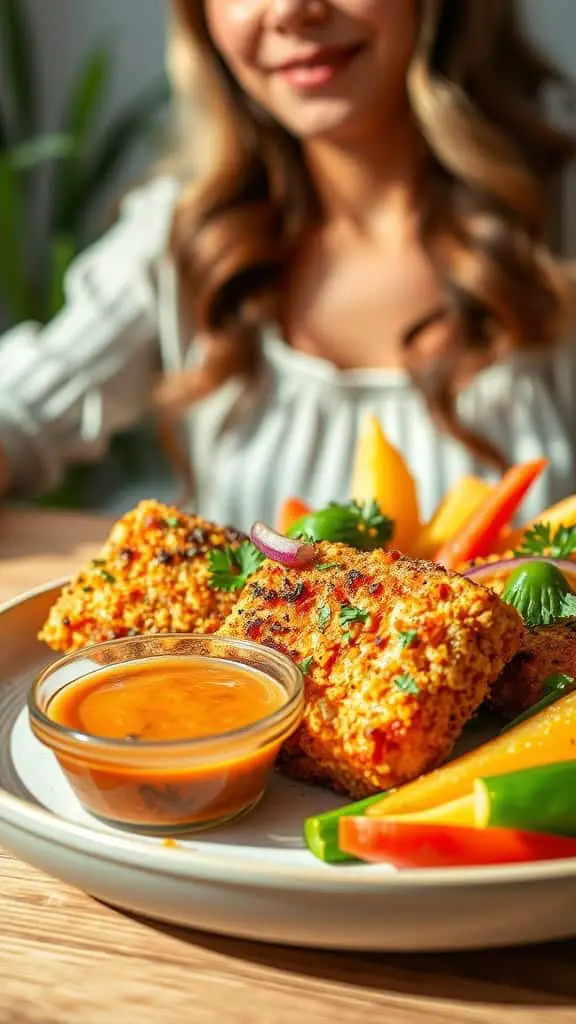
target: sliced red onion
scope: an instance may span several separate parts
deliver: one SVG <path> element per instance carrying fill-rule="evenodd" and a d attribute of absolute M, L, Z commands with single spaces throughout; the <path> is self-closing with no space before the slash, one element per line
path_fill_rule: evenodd
<path fill-rule="evenodd" d="M 493 575 L 501 573 L 511 573 L 524 564 L 535 561 L 546 561 L 553 565 L 562 573 L 576 575 L 576 562 L 563 559 L 556 559 L 543 556 L 521 556 L 521 557 L 486 563 L 466 570 L 463 575 L 472 580 L 479 583 Z"/>
<path fill-rule="evenodd" d="M 312 563 L 316 554 L 314 545 L 298 539 L 290 538 L 280 534 L 263 523 L 258 522 L 253 525 L 250 534 L 251 540 L 258 549 L 268 558 L 283 565 L 294 568 L 303 567 Z"/>

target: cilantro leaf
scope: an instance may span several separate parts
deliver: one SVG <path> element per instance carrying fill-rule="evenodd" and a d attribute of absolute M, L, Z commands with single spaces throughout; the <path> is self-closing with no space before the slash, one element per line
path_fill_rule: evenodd
<path fill-rule="evenodd" d="M 303 675 L 307 675 L 309 672 L 314 659 L 312 656 L 308 656 L 300 661 L 297 665 Z"/>
<path fill-rule="evenodd" d="M 517 556 L 547 555 L 548 557 L 561 559 L 568 558 L 576 552 L 576 526 L 569 527 L 560 526 L 554 533 L 549 523 L 542 522 L 536 524 L 526 531 L 520 546 L 513 554 Z"/>
<path fill-rule="evenodd" d="M 171 528 L 179 528 L 182 524 L 182 520 L 178 517 L 168 517 L 165 521 L 167 526 Z"/>
<path fill-rule="evenodd" d="M 266 558 L 253 543 L 249 541 L 245 541 L 237 547 L 233 552 L 233 557 L 243 576 L 247 578 L 253 574 L 260 567 Z"/>
<path fill-rule="evenodd" d="M 210 573 L 209 584 L 211 588 L 228 592 L 234 592 L 243 588 L 249 578 L 260 566 L 266 557 L 249 541 L 245 541 L 236 548 L 228 547 L 213 549 L 208 553 L 208 558 Z"/>
<path fill-rule="evenodd" d="M 404 693 L 412 695 L 419 695 L 420 689 L 415 680 L 408 674 L 405 673 L 396 677 L 393 682 L 397 689 Z"/>
<path fill-rule="evenodd" d="M 331 611 L 329 605 L 323 604 L 319 606 L 317 613 L 317 623 L 318 627 L 321 631 L 325 630 L 331 618 Z"/>
<path fill-rule="evenodd" d="M 336 562 L 332 562 L 330 563 L 326 563 L 320 564 L 315 567 L 317 571 L 325 571 L 334 568 L 340 568 L 340 564 Z"/>
<path fill-rule="evenodd" d="M 416 630 L 408 630 L 406 631 L 399 631 L 398 634 L 400 638 L 400 646 L 403 648 L 408 648 L 413 646 L 418 639 L 418 634 Z"/>
<path fill-rule="evenodd" d="M 342 604 L 340 608 L 339 617 L 339 624 L 343 627 L 345 627 L 352 623 L 358 622 L 365 623 L 369 617 L 369 612 L 363 609 L 346 604 Z"/>

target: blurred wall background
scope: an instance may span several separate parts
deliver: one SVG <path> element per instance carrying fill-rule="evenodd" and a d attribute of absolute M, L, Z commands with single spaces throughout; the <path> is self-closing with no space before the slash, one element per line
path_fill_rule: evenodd
<path fill-rule="evenodd" d="M 115 51 L 109 102 L 103 113 L 103 120 L 109 120 L 163 73 L 166 0 L 26 0 L 26 6 L 34 24 L 44 91 L 43 115 L 45 128 L 55 130 L 72 79 L 88 49 L 100 42 L 111 42 Z M 130 175 L 139 173 L 149 155 L 144 146 L 138 148 L 123 170 L 122 179 L 129 180 Z"/>

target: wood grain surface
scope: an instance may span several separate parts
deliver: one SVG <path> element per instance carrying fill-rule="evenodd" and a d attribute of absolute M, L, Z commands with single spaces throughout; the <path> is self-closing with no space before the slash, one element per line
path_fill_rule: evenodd
<path fill-rule="evenodd" d="M 217 1022 L 224 1024 L 350 1024 L 354 1022 L 402 1024 L 576 1024 L 576 941 L 499 951 L 430 955 L 356 955 L 316 952 L 266 946 L 199 934 L 138 919 L 104 906 L 0 852 L 0 1024 L 198 1024 Z M 97 517 L 28 511 L 0 513 L 0 600 L 72 571 L 105 536 L 109 523 Z"/>

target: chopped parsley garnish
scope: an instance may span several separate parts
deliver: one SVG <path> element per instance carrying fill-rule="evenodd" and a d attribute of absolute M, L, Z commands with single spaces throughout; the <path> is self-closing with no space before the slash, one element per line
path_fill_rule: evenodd
<path fill-rule="evenodd" d="M 418 695 L 420 692 L 419 686 L 416 682 L 410 675 L 405 673 L 395 678 L 394 683 L 397 689 L 404 693 L 414 695 Z"/>
<path fill-rule="evenodd" d="M 568 558 L 576 552 L 576 526 L 569 527 L 560 526 L 554 533 L 549 523 L 538 523 L 525 532 L 521 546 L 514 552 L 514 556 L 539 556 L 546 555 L 551 558 L 563 559 Z"/>
<path fill-rule="evenodd" d="M 345 627 L 353 623 L 358 622 L 365 623 L 369 617 L 369 612 L 360 608 L 346 604 L 342 604 L 340 608 L 339 618 L 339 622 L 342 627 Z"/>
<path fill-rule="evenodd" d="M 107 571 L 108 570 L 101 569 L 100 574 L 104 581 L 111 584 L 116 582 L 116 577 Z"/>
<path fill-rule="evenodd" d="M 81 590 L 85 593 L 92 593 L 94 588 L 91 586 L 83 586 Z"/>
<path fill-rule="evenodd" d="M 329 605 L 323 604 L 319 606 L 317 613 L 317 623 L 318 627 L 321 631 L 325 630 L 331 618 L 331 611 Z"/>
<path fill-rule="evenodd" d="M 418 638 L 418 634 L 416 630 L 409 630 L 405 631 L 399 631 L 400 643 L 401 648 L 408 648 L 414 645 Z"/>
<path fill-rule="evenodd" d="M 183 522 L 177 517 L 168 517 L 165 521 L 167 526 L 171 528 L 177 528 L 181 526 Z"/>
<path fill-rule="evenodd" d="M 333 568 L 340 568 L 340 564 L 335 562 L 327 563 L 320 564 L 315 567 L 317 571 L 326 571 Z"/>
<path fill-rule="evenodd" d="M 299 668 L 303 675 L 307 675 L 309 673 L 313 660 L 313 656 L 308 656 L 298 663 L 297 666 Z"/>
<path fill-rule="evenodd" d="M 232 592 L 242 589 L 251 575 L 261 566 L 266 557 L 249 541 L 245 541 L 236 548 L 226 547 L 211 550 L 208 554 L 210 573 L 209 583 L 212 588 L 228 592 Z"/>
<path fill-rule="evenodd" d="M 91 562 L 92 566 L 97 567 L 102 566 L 106 564 L 106 559 L 102 558 L 94 558 Z"/>

